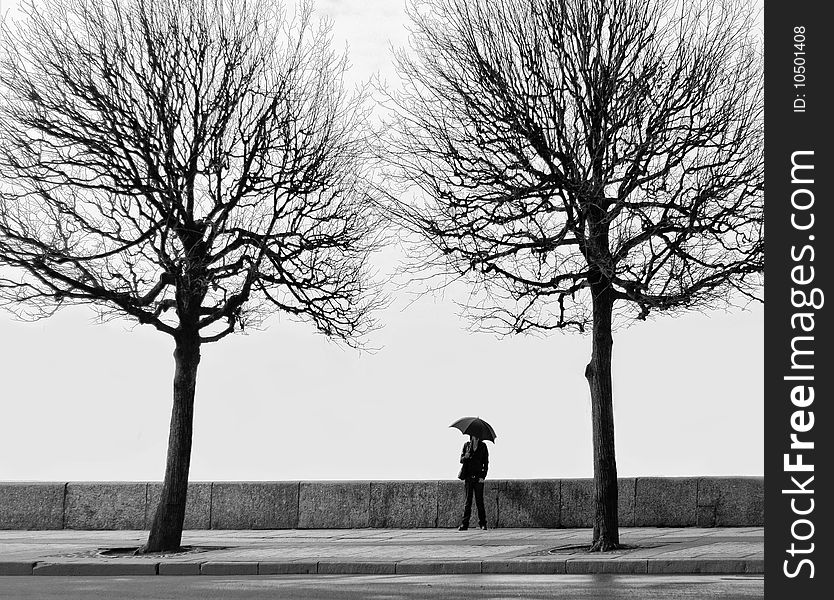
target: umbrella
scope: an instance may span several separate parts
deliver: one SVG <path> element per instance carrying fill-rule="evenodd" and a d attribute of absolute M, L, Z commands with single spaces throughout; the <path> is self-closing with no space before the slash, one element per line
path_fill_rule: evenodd
<path fill-rule="evenodd" d="M 477 417 L 463 417 L 449 426 L 457 428 L 465 435 L 473 435 L 483 440 L 495 441 L 496 435 L 494 429 L 485 421 Z"/>

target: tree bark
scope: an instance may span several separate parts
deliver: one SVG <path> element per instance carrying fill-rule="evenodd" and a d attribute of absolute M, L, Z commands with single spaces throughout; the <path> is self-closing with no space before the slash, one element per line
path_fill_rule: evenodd
<path fill-rule="evenodd" d="M 593 320 L 591 361 L 587 364 L 585 375 L 589 383 L 592 411 L 594 478 L 594 497 L 595 507 L 593 531 L 592 551 L 607 551 L 619 548 L 618 515 L 618 485 L 615 452 L 611 366 L 613 341 L 612 329 L 613 300 L 609 286 L 592 286 L 593 298 Z"/>
<path fill-rule="evenodd" d="M 180 548 L 184 521 L 190 464 L 193 428 L 193 412 L 197 371 L 200 359 L 200 346 L 198 333 L 182 333 L 176 338 L 175 359 L 175 371 L 173 385 L 173 406 L 170 427 L 165 476 L 159 501 L 152 524 L 147 544 L 143 547 L 142 552 L 174 551 Z"/>

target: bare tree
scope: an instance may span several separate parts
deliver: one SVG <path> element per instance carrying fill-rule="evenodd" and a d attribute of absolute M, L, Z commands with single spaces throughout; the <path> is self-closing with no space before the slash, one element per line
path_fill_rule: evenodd
<path fill-rule="evenodd" d="M 620 323 L 645 319 L 654 312 L 725 306 L 733 299 L 749 302 L 759 292 L 763 265 L 762 210 L 762 72 L 754 13 L 741 2 L 633 0 L 414 0 L 410 6 L 411 52 L 396 55 L 403 91 L 388 97 L 394 114 L 390 136 L 392 175 L 400 180 L 404 192 L 389 200 L 390 212 L 418 237 L 416 264 L 436 267 L 435 274 L 465 279 L 475 288 L 464 310 L 478 328 L 505 333 L 570 329 L 591 333 L 592 351 L 585 373 L 590 388 L 594 456 L 595 512 L 592 549 L 604 551 L 618 547 L 617 492 L 611 372 L 613 329 Z M 404 201 L 410 188 L 419 200 Z"/>
<path fill-rule="evenodd" d="M 308 1 L 290 18 L 278 0 L 26 0 L 20 21 L 4 23 L 0 48 L 0 299 L 24 318 L 39 319 L 68 304 L 90 304 L 105 318 L 125 318 L 152 326 L 174 339 L 173 407 L 164 484 L 145 551 L 171 550 L 180 547 L 191 452 L 193 403 L 201 348 L 281 311 L 312 322 L 319 332 L 353 345 L 374 324 L 368 313 L 380 303 L 379 289 L 370 278 L 366 259 L 380 241 L 367 181 L 371 167 L 364 92 L 347 93 L 343 81 L 347 58 L 331 51 L 329 24 L 314 25 Z"/>

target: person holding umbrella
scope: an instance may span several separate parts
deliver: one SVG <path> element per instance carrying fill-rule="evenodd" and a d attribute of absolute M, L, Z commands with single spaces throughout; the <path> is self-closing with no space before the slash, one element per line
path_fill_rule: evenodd
<path fill-rule="evenodd" d="M 461 467 L 459 478 L 463 480 L 465 485 L 465 500 L 463 516 L 459 530 L 463 531 L 468 529 L 472 510 L 472 501 L 474 497 L 478 513 L 479 529 L 487 530 L 487 521 L 484 500 L 484 482 L 487 475 L 489 463 L 489 453 L 484 440 L 488 439 L 494 442 L 495 433 L 491 426 L 481 419 L 468 417 L 458 420 L 451 426 L 459 429 L 471 438 L 463 446 L 460 458 Z"/>

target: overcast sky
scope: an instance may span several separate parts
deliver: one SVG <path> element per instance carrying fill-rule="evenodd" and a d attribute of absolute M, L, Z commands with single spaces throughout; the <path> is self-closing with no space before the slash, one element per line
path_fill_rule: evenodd
<path fill-rule="evenodd" d="M 456 314 L 453 291 L 444 298 L 422 298 L 413 304 L 402 294 L 378 317 L 385 327 L 371 336 L 368 344 L 381 349 L 371 354 L 341 348 L 315 333 L 313 327 L 275 317 L 265 329 L 204 347 L 198 380 L 191 480 L 438 479 L 455 478 L 462 435 L 447 426 L 458 417 L 477 414 L 491 422 L 500 437 L 491 450 L 490 478 L 548 478 L 593 476 L 589 397 L 584 371 L 590 351 L 590 338 L 572 334 L 498 339 L 485 334 L 469 334 Z M 172 341 L 153 329 L 117 322 L 97 324 L 91 310 L 73 307 L 38 323 L 23 323 L 0 311 L 0 480 L 160 480 L 163 474 L 171 405 Z M 614 405 L 618 469 L 620 476 L 757 475 L 763 474 L 763 309 L 758 305 L 745 312 L 690 313 L 676 318 L 662 317 L 614 333 Z M 404 10 L 399 0 L 317 0 L 318 12 L 334 18 L 336 44 L 348 44 L 355 81 L 364 80 L 376 72 L 391 80 L 389 45 L 406 43 Z M 378 266 L 390 269 L 393 253 L 388 252 Z M 10 7 L 10 0 L 0 0 L 2 11 Z"/>

